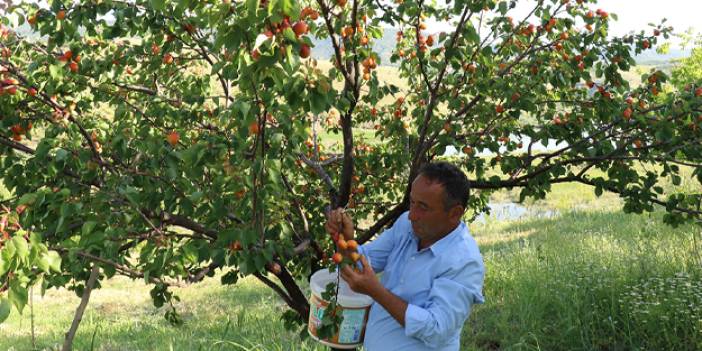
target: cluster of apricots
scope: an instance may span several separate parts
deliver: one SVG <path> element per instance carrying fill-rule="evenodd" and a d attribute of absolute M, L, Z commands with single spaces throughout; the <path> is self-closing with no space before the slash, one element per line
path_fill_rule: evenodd
<path fill-rule="evenodd" d="M 309 7 L 305 7 L 301 12 L 299 21 L 291 24 L 289 16 L 285 16 L 282 21 L 269 24 L 263 33 L 267 38 L 282 37 L 281 33 L 290 28 L 300 42 L 298 54 L 303 59 L 308 58 L 311 54 L 311 49 L 309 45 L 305 43 L 302 39 L 309 31 L 309 27 L 307 22 L 307 18 L 313 21 L 319 18 L 319 13 L 315 10 Z M 256 60 L 260 59 L 260 52 L 255 48 L 251 53 L 252 58 Z M 284 52 L 284 46 L 281 46 L 281 51 Z"/>
<path fill-rule="evenodd" d="M 17 94 L 19 83 L 16 79 L 5 76 L 5 78 L 0 81 L 0 96 L 5 95 L 13 95 Z M 19 124 L 15 124 L 10 127 L 12 134 L 12 139 L 16 141 L 21 141 L 23 135 L 31 130 L 33 126 L 31 121 L 25 126 Z M 31 96 L 36 96 L 36 88 L 28 88 L 27 93 Z M 1 115 L 0 119 L 2 119 Z"/>
<path fill-rule="evenodd" d="M 372 70 L 377 68 L 377 63 L 374 57 L 373 58 L 372 56 L 367 58 L 362 61 L 363 71 L 363 79 L 366 80 L 370 80 L 371 76 L 371 72 Z"/>
<path fill-rule="evenodd" d="M 21 126 L 20 124 L 16 124 L 11 126 L 10 129 L 12 133 L 13 134 L 12 139 L 16 141 L 21 141 L 24 134 L 32 129 L 32 124 L 30 121 L 29 124 L 25 127 Z"/>
<path fill-rule="evenodd" d="M 166 135 L 166 139 L 169 144 L 173 147 L 175 147 L 178 143 L 180 139 L 179 133 L 175 131 L 172 131 Z"/>
<path fill-rule="evenodd" d="M 80 55 L 74 55 L 74 53 L 70 50 L 66 50 L 63 54 L 58 57 L 59 61 L 67 63 L 68 67 L 72 73 L 77 73 L 79 69 L 79 63 L 81 58 Z"/>
<path fill-rule="evenodd" d="M 16 79 L 12 78 L 4 78 L 4 79 L 0 81 L 0 96 L 7 94 L 8 95 L 15 95 L 17 92 L 17 88 L 19 83 Z"/>
<path fill-rule="evenodd" d="M 9 208 L 3 205 L 0 205 L 0 249 L 2 248 L 5 242 L 11 239 L 11 233 L 22 229 L 22 228 L 18 221 L 16 216 L 11 215 L 13 211 Z M 20 205 L 13 210 L 18 214 L 21 214 L 28 207 L 25 205 Z"/>
<path fill-rule="evenodd" d="M 332 255 L 332 261 L 336 264 L 341 264 L 344 260 L 344 253 L 354 263 L 360 259 L 361 255 L 357 251 L 358 245 L 356 241 L 352 239 L 347 241 L 341 234 L 337 233 L 332 236 L 332 237 L 337 247 L 338 251 Z"/>

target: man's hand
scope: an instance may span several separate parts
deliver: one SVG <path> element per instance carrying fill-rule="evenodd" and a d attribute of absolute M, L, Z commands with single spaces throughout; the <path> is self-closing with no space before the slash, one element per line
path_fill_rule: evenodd
<path fill-rule="evenodd" d="M 349 285 L 352 290 L 358 293 L 368 295 L 372 297 L 375 293 L 384 288 L 376 276 L 372 268 L 368 262 L 365 256 L 361 256 L 360 260 L 363 266 L 362 270 L 357 270 L 349 266 L 344 266 L 341 270 L 341 276 Z"/>
<path fill-rule="evenodd" d="M 360 256 L 363 267 L 362 271 L 357 271 L 348 266 L 341 268 L 341 275 L 353 291 L 370 296 L 375 301 L 379 304 L 403 327 L 405 326 L 405 314 L 409 304 L 403 300 L 382 285 L 376 276 L 372 268 L 364 256 Z"/>
<path fill-rule="evenodd" d="M 338 233 L 343 233 L 345 240 L 350 240 L 354 239 L 354 229 L 353 222 L 350 216 L 346 214 L 343 208 L 338 208 L 331 211 L 327 214 L 327 221 L 325 225 L 325 228 L 329 234 L 334 235 Z M 338 237 L 333 239 L 337 241 Z"/>

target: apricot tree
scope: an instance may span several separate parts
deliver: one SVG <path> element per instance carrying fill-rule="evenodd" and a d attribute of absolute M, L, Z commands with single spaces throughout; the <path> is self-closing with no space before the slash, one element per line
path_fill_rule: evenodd
<path fill-rule="evenodd" d="M 654 46 L 672 30 L 663 24 L 621 37 L 608 36 L 609 21 L 616 18 L 589 0 L 532 1 L 460 0 L 437 3 L 420 0 L 397 0 L 393 3 L 361 0 L 249 0 L 243 1 L 95 0 L 78 2 L 53 1 L 47 6 L 27 2 L 7 8 L 0 44 L 0 178 L 13 197 L 2 199 L 0 266 L 0 317 L 6 317 L 11 305 L 21 312 L 30 285 L 70 288 L 80 296 L 116 273 L 155 284 L 152 293 L 155 305 L 171 304 L 166 317 L 178 323 L 169 286 L 199 281 L 221 269 L 223 284 L 233 284 L 242 276 L 254 276 L 276 292 L 291 309 L 285 316 L 290 323 L 306 320 L 310 305 L 301 285 L 313 271 L 328 264 L 334 246 L 323 229 L 325 211 L 339 206 L 351 208 L 359 221 L 358 243 L 367 242 L 408 209 L 408 189 L 420 166 L 440 156 L 447 145 L 457 146 L 465 157 L 457 159 L 472 181 L 471 214 L 483 211 L 493 190 L 521 188 L 520 198 L 543 198 L 557 182 L 589 184 L 598 195 L 606 191 L 621 194 L 625 211 L 638 213 L 662 207 L 671 225 L 700 217 L 700 187 L 677 187 L 687 176 L 702 182 L 700 138 L 702 82 L 690 82 L 691 89 L 659 95 L 669 77 L 655 68 L 642 76 L 642 84 L 633 87 L 621 74 L 635 65 L 633 55 Z M 374 46 L 389 25 L 398 29 L 389 62 L 383 62 Z M 334 51 L 329 64 L 309 56 L 318 40 L 327 40 Z M 398 79 L 387 82 L 378 75 L 380 65 L 396 64 Z M 319 135 L 341 135 L 337 148 Z M 359 132 L 374 132 L 373 140 L 359 138 Z M 431 29 L 444 23 L 446 32 Z"/>

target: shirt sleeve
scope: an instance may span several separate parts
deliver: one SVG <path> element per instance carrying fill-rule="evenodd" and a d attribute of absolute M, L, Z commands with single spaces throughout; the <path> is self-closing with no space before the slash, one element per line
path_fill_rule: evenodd
<path fill-rule="evenodd" d="M 426 307 L 409 304 L 405 314 L 405 336 L 417 338 L 430 348 L 438 348 L 458 330 L 460 331 L 470 313 L 472 305 L 476 303 L 483 303 L 482 288 L 484 273 L 484 266 L 480 261 L 472 260 L 460 267 L 451 270 L 442 276 L 434 280 Z"/>
<path fill-rule="evenodd" d="M 392 227 L 386 230 L 374 240 L 363 245 L 358 248 L 358 252 L 363 255 L 366 256 L 373 269 L 377 273 L 382 272 L 386 267 L 390 254 L 400 241 L 401 228 L 405 225 L 407 213 L 405 213 L 396 220 Z"/>

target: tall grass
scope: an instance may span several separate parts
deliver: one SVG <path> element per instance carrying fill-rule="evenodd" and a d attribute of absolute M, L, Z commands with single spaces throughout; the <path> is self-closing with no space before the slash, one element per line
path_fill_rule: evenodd
<path fill-rule="evenodd" d="M 478 241 L 486 263 L 485 304 L 476 306 L 463 330 L 461 350 L 702 350 L 702 276 L 700 268 L 700 228 L 693 225 L 672 228 L 662 223 L 662 213 L 631 215 L 620 212 L 621 203 L 613 194 L 595 198 L 587 186 L 556 185 L 547 199 L 530 205 L 557 211 L 554 218 L 527 218 L 499 222 L 492 220 L 471 224 L 471 230 Z M 221 286 L 215 276 L 195 286 L 175 290 L 182 300 L 177 306 L 186 321 L 182 327 L 172 327 L 163 318 L 164 310 L 153 307 L 149 298 L 149 286 L 122 278 L 111 279 L 95 291 L 75 340 L 76 350 L 325 350 L 309 339 L 302 342 L 296 332 L 286 332 L 279 317 L 286 308 L 274 293 L 254 279 L 244 279 L 233 286 Z M 79 300 L 72 292 L 51 289 L 43 298 L 34 293 L 34 315 L 38 349 L 58 348 Z M 22 316 L 13 313 L 8 321 L 0 325 L 0 350 L 32 350 L 29 309 Z M 495 200 L 509 201 L 516 194 L 500 193 Z"/>
<path fill-rule="evenodd" d="M 694 225 L 672 228 L 662 223 L 663 213 L 636 215 L 626 214 L 617 209 L 620 203 L 614 196 L 599 198 L 590 197 L 588 189 L 577 186 L 564 186 L 556 189 L 543 205 L 557 209 L 561 215 L 552 219 L 531 219 L 471 226 L 484 254 L 487 271 L 484 294 L 488 303 L 477 307 L 465 327 L 463 337 L 464 349 L 553 350 L 702 350 L 702 301 L 700 228 Z"/>
<path fill-rule="evenodd" d="M 699 235 L 699 229 L 692 226 L 674 229 L 662 224 L 662 215 L 628 215 L 620 212 L 574 211 L 563 214 L 555 220 L 533 220 L 487 226 L 479 236 L 479 241 L 489 241 L 482 248 L 488 273 L 485 284 L 486 305 L 477 307 L 464 331 L 464 341 L 469 349 L 494 348 L 536 350 L 629 350 L 635 349 L 674 350 L 698 349 L 702 347 L 702 287 L 700 283 L 699 250 L 694 238 Z M 509 238 L 500 241 L 496 236 Z"/>

